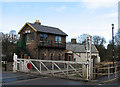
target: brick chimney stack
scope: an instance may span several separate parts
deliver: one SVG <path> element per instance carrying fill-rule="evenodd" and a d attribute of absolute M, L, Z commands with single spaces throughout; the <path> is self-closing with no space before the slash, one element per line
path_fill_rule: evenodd
<path fill-rule="evenodd" d="M 36 24 L 41 25 L 41 21 L 40 23 L 39 20 L 37 20 L 33 23 Z"/>
<path fill-rule="evenodd" d="M 71 39 L 71 44 L 76 44 L 76 39 L 74 38 Z"/>

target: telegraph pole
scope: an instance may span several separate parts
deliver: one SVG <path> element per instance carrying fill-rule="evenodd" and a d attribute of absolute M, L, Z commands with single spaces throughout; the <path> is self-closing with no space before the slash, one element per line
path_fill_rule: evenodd
<path fill-rule="evenodd" d="M 112 24 L 112 54 L 113 66 L 113 73 L 114 71 L 114 24 Z"/>

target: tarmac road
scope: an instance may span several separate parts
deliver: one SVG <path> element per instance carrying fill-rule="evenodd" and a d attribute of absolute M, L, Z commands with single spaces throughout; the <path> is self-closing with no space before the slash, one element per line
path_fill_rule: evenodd
<path fill-rule="evenodd" d="M 62 79 L 49 77 L 41 75 L 37 76 L 39 75 L 34 75 L 22 73 L 17 73 L 7 72 L 3 72 L 2 75 L 2 85 L 82 85 L 85 83 L 81 81 L 82 82 L 78 81 L 75 81 Z"/>
<path fill-rule="evenodd" d="M 78 81 L 68 80 L 57 78 L 49 77 L 41 75 L 34 75 L 22 73 L 5 72 L 2 72 L 2 85 L 74 85 L 72 86 L 77 85 L 85 85 L 85 87 L 87 86 L 91 86 L 92 84 L 92 87 L 97 87 L 101 86 L 99 87 L 104 87 L 104 86 L 103 84 L 99 84 L 99 83 L 92 81 L 94 82 L 88 82 Z M 114 80 L 116 81 L 112 81 L 110 82 L 105 84 L 105 87 L 119 87 L 120 82 L 118 81 L 120 80 Z"/>

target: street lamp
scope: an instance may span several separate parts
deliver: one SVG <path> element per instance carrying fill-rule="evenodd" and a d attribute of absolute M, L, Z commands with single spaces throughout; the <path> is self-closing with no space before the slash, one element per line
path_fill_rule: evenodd
<path fill-rule="evenodd" d="M 112 54 L 113 66 L 113 73 L 114 71 L 114 24 L 112 24 Z"/>

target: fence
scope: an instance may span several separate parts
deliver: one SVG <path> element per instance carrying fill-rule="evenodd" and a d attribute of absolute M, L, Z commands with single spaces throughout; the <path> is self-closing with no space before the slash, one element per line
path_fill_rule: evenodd
<path fill-rule="evenodd" d="M 13 72 L 19 72 L 17 71 L 22 72 L 37 73 L 47 75 L 58 76 L 62 77 L 66 77 L 77 78 L 81 80 L 89 80 L 91 76 L 91 72 L 92 73 L 89 69 L 90 69 L 90 64 L 92 63 L 80 62 L 64 61 L 58 61 L 50 60 L 46 60 L 30 59 L 21 59 L 16 57 L 18 56 L 14 54 L 14 58 L 13 56 L 14 60 L 13 67 Z M 31 69 L 28 69 L 28 63 L 31 64 Z"/>
<path fill-rule="evenodd" d="M 109 65 L 105 67 L 106 66 L 100 67 L 93 67 L 94 69 L 94 73 L 93 74 L 94 78 L 102 76 L 108 76 L 108 80 L 118 77 L 117 76 L 119 72 L 120 74 L 120 64 L 118 63 L 116 63 L 114 67 L 110 65 Z M 114 75 L 114 77 L 112 78 L 111 79 L 111 75 Z"/>

